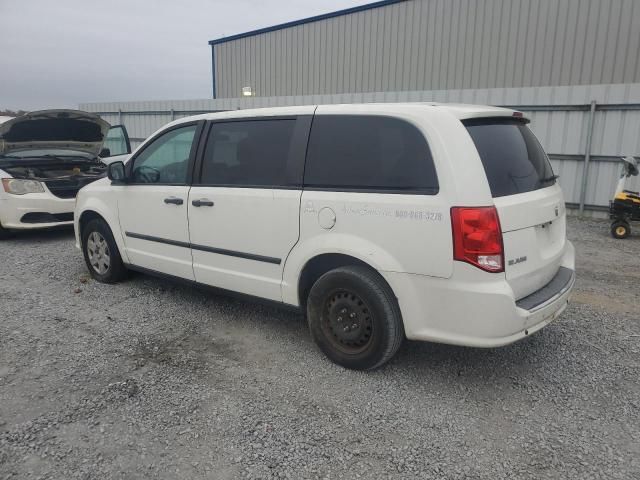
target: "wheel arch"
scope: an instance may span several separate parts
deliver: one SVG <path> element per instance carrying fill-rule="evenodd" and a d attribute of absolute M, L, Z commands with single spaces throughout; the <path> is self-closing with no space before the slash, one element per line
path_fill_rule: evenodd
<path fill-rule="evenodd" d="M 370 240 L 351 234 L 338 234 L 331 233 L 322 235 L 315 235 L 310 238 L 298 242 L 286 258 L 282 278 L 282 300 L 287 304 L 304 307 L 305 292 L 308 292 L 309 272 L 315 272 L 320 273 L 311 279 L 316 279 L 328 270 L 342 266 L 355 265 L 363 265 L 380 275 L 391 288 L 395 295 L 394 286 L 385 272 L 405 271 L 403 267 L 395 256 L 381 246 Z"/>
<path fill-rule="evenodd" d="M 78 221 L 80 240 L 82 240 L 82 234 L 84 229 L 89 222 L 95 219 L 100 219 L 104 221 L 108 224 L 107 220 L 99 213 L 94 210 L 89 209 L 82 212 Z"/>
<path fill-rule="evenodd" d="M 394 290 L 382 273 L 372 265 L 363 260 L 352 255 L 343 253 L 325 252 L 316 255 L 308 259 L 303 266 L 299 273 L 296 288 L 298 303 L 303 311 L 306 309 L 306 304 L 308 296 L 312 286 L 321 276 L 330 271 L 340 267 L 353 266 L 359 266 L 364 267 L 379 275 L 388 286 L 392 293 Z"/>
<path fill-rule="evenodd" d="M 86 205 L 80 214 L 77 220 L 77 241 L 80 248 L 82 248 L 82 238 L 84 229 L 89 222 L 95 219 L 99 219 L 105 222 L 112 232 L 114 239 L 119 250 L 120 255 L 125 263 L 128 263 L 128 259 L 124 243 L 117 218 L 113 218 L 113 216 L 108 214 L 98 205 L 94 204 L 95 205 Z"/>

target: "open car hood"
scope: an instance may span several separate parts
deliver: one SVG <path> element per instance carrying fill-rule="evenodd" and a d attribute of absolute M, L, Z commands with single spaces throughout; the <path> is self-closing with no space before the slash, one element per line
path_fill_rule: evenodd
<path fill-rule="evenodd" d="M 34 111 L 12 119 L 0 124 L 0 155 L 6 155 L 16 151 L 36 149 L 61 149 L 85 152 L 97 156 L 102 148 L 104 139 L 110 127 L 109 123 L 92 113 L 76 110 L 68 110 L 59 109 L 51 110 Z"/>

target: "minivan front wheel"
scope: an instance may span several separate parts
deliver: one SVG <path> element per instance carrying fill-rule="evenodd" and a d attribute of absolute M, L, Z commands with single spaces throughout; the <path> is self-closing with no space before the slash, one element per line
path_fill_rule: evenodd
<path fill-rule="evenodd" d="M 9 238 L 10 234 L 10 232 L 2 227 L 2 225 L 0 225 L 0 240 L 4 240 Z"/>
<path fill-rule="evenodd" d="M 82 231 L 82 245 L 85 261 L 91 275 L 95 279 L 103 283 L 115 283 L 124 279 L 128 273 L 123 263 L 121 258 L 111 230 L 104 220 L 100 219 L 93 219 L 86 225 Z"/>
<path fill-rule="evenodd" d="M 320 277 L 311 288 L 307 302 L 307 310 L 309 326 L 313 338 L 319 347 L 333 362 L 350 369 L 367 370 L 377 368 L 392 358 L 399 348 L 404 338 L 404 331 L 397 301 L 390 288 L 378 273 L 364 266 L 348 266 L 331 270 Z"/>

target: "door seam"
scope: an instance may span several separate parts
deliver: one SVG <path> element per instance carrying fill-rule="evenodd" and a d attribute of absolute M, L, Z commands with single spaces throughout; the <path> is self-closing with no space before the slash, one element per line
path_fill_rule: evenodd
<path fill-rule="evenodd" d="M 190 204 L 191 199 L 190 197 L 191 193 L 192 185 L 189 185 L 187 192 L 187 204 L 186 206 L 187 210 L 186 214 L 187 218 L 187 224 L 188 234 L 189 248 L 191 259 L 191 265 L 194 281 L 196 281 L 196 277 L 195 273 L 194 262 L 193 250 L 191 247 L 192 242 L 191 241 L 190 216 L 189 217 L 190 208 L 191 202 Z"/>

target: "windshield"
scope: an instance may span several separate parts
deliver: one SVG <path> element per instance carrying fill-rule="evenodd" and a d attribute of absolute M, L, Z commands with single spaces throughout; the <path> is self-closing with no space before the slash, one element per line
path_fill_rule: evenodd
<path fill-rule="evenodd" d="M 534 135 L 524 122 L 516 119 L 471 119 L 463 122 L 475 145 L 482 161 L 493 197 L 499 197 L 528 192 L 553 185 L 556 179 L 547 156 L 542 147 Z"/>
<path fill-rule="evenodd" d="M 0 154 L 0 158 L 14 158 L 18 159 L 23 158 L 52 157 L 65 158 L 78 158 L 91 159 L 96 158 L 91 154 L 86 152 L 62 149 L 28 149 L 30 150 L 11 151 L 10 154 L 4 155 Z"/>

